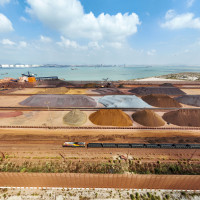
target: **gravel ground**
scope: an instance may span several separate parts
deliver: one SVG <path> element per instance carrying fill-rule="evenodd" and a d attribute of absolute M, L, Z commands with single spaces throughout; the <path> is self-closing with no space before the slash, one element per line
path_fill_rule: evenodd
<path fill-rule="evenodd" d="M 44 200 L 42 199 L 49 200 L 65 200 L 63 199 L 72 200 L 94 200 L 92 199 L 100 200 L 107 199 L 112 200 L 145 199 L 158 199 L 162 200 L 167 199 L 176 200 L 174 199 L 184 200 L 188 199 L 192 200 L 196 200 L 200 199 L 200 192 L 195 192 L 175 191 L 153 190 L 127 190 L 105 189 L 69 189 L 65 188 L 65 189 L 60 188 L 50 189 L 33 189 L 25 188 L 27 189 L 19 188 L 14 189 L 12 188 L 9 189 L 5 188 L 0 190 L 0 198 L 7 200 Z"/>

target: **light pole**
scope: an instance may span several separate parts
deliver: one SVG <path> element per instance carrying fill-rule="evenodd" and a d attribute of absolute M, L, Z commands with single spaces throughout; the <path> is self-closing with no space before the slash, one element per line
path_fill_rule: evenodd
<path fill-rule="evenodd" d="M 49 112 L 50 111 L 50 107 L 49 106 L 50 102 L 48 101 L 46 101 L 45 104 L 47 105 L 49 115 L 50 121 L 50 125 L 53 126 L 52 121 L 51 112 Z"/>

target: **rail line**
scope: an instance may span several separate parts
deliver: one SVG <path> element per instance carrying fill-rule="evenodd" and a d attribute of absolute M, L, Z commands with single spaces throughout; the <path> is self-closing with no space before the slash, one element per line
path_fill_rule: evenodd
<path fill-rule="evenodd" d="M 6 128 L 13 129 L 73 129 L 78 130 L 76 129 L 83 130 L 99 130 L 97 129 L 104 130 L 123 130 L 158 130 L 200 130 L 200 127 L 118 127 L 112 126 L 114 127 L 106 126 L 95 126 L 97 127 L 87 126 L 78 127 L 68 126 L 0 126 L 0 129 L 8 129 Z"/>
<path fill-rule="evenodd" d="M 142 107 L 140 108 L 133 108 L 135 107 L 127 108 L 118 107 L 113 108 L 105 107 L 63 107 L 65 108 L 59 107 L 49 107 L 51 108 L 45 107 L 0 107 L 0 110 L 12 110 L 29 111 L 68 111 L 73 109 L 77 109 L 85 111 L 96 111 L 102 109 L 120 109 L 124 111 L 131 111 L 140 110 L 142 109 L 149 110 L 164 111 L 171 110 L 169 111 L 174 110 L 200 110 L 200 107 L 188 108 L 174 108 L 176 107 L 167 108 L 163 107 L 165 108 L 158 107 L 154 108 L 155 107 L 149 108 Z"/>
<path fill-rule="evenodd" d="M 200 144 L 153 144 L 133 143 L 88 143 L 87 145 L 83 144 L 86 146 L 81 146 L 79 147 L 96 148 L 145 148 L 168 149 L 200 149 Z M 62 147 L 68 147 L 66 146 L 62 145 L 64 146 Z M 77 147 L 73 146 L 71 147 L 75 147 L 75 148 Z"/>

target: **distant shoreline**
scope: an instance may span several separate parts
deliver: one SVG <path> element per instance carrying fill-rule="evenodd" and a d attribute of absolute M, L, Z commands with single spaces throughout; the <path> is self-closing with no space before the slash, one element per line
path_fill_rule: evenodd
<path fill-rule="evenodd" d="M 145 78 L 137 79 L 132 79 L 130 80 L 137 81 L 166 81 L 164 80 L 169 81 L 200 81 L 200 73 L 198 72 L 183 72 L 181 73 L 174 73 L 165 75 L 149 77 Z"/>

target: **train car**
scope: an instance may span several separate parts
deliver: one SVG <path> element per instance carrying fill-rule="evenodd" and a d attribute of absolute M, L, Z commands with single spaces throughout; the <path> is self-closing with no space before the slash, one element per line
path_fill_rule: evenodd
<path fill-rule="evenodd" d="M 131 148 L 144 148 L 145 147 L 144 144 L 131 143 L 131 145 L 130 143 Z"/>
<path fill-rule="evenodd" d="M 131 148 L 131 145 L 127 143 L 118 143 L 117 146 L 119 148 Z"/>
<path fill-rule="evenodd" d="M 175 144 L 175 148 L 180 149 L 186 149 L 191 147 L 187 144 Z"/>
<path fill-rule="evenodd" d="M 200 149 L 200 144 L 188 144 L 189 146 L 189 148 L 194 149 Z"/>
<path fill-rule="evenodd" d="M 103 148 L 117 148 L 117 144 L 113 143 L 102 143 Z"/>
<path fill-rule="evenodd" d="M 157 144 L 144 144 L 145 148 L 159 148 L 161 147 Z"/>
<path fill-rule="evenodd" d="M 159 144 L 160 148 L 167 149 L 171 149 L 175 148 L 175 145 L 173 144 Z"/>
<path fill-rule="evenodd" d="M 87 146 L 89 148 L 102 148 L 103 147 L 102 143 L 88 143 Z"/>
<path fill-rule="evenodd" d="M 85 142 L 64 142 L 62 146 L 65 147 L 85 147 Z"/>

